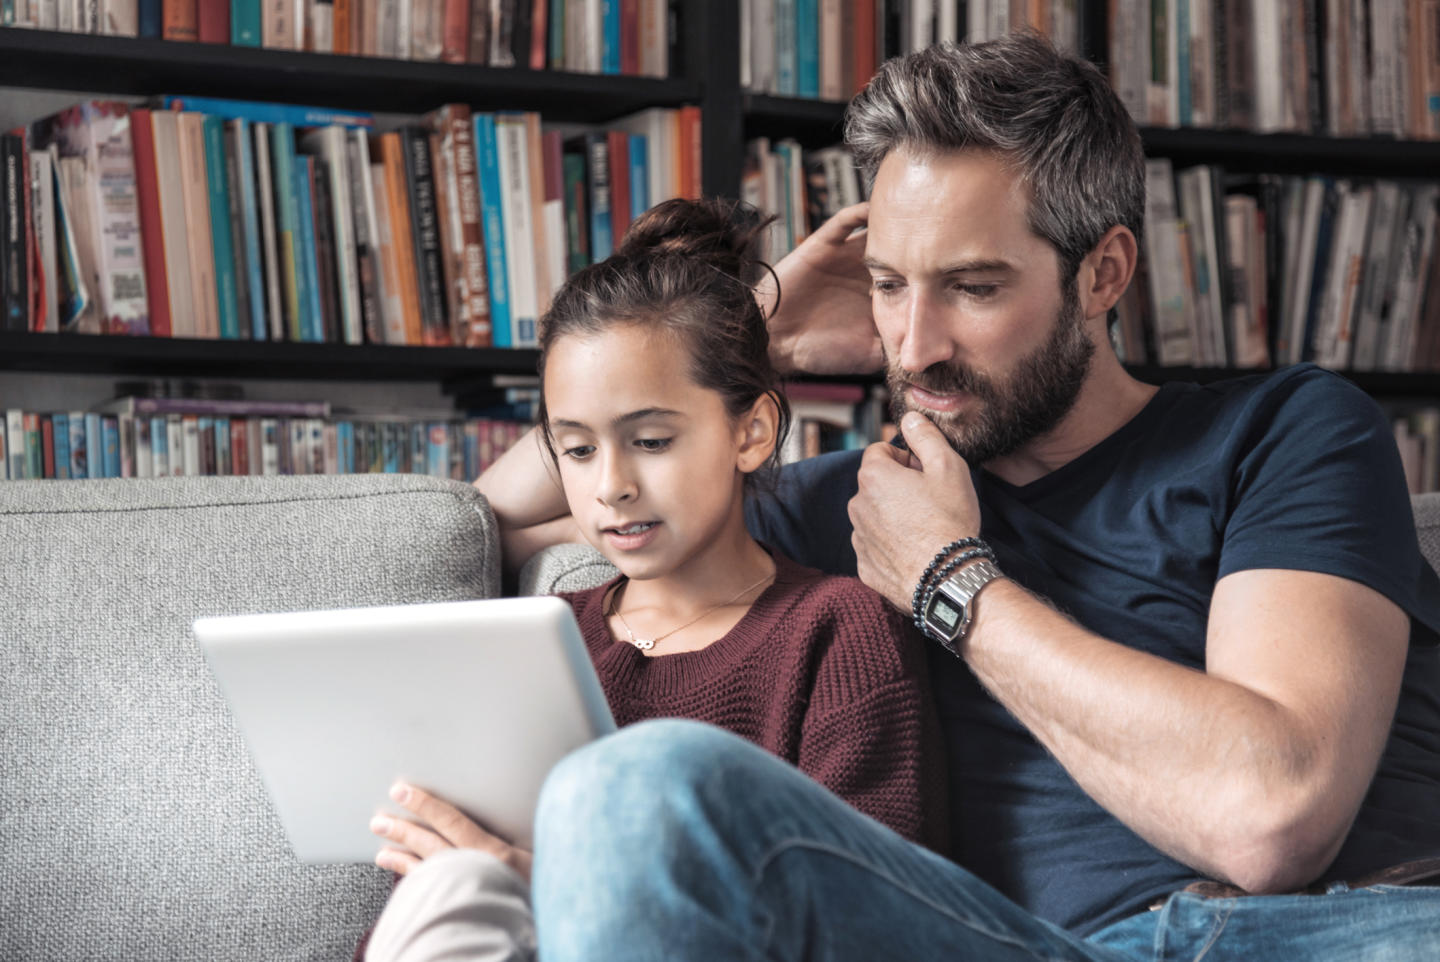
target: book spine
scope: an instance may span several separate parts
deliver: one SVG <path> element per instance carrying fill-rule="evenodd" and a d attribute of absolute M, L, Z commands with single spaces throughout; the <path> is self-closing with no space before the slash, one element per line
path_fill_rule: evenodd
<path fill-rule="evenodd" d="M 489 61 L 490 32 L 491 22 L 489 0 L 471 0 L 470 24 L 466 62 L 479 65 L 486 65 Z"/>
<path fill-rule="evenodd" d="M 347 131 L 345 137 L 346 159 L 355 247 L 355 261 L 359 297 L 360 317 L 364 340 L 373 343 L 383 343 L 382 294 L 382 275 L 378 257 L 373 190 L 367 138 L 362 131 Z"/>
<path fill-rule="evenodd" d="M 228 181 L 225 165 L 224 132 L 221 120 L 217 117 L 207 115 L 204 119 L 206 169 L 211 231 L 211 245 L 216 281 L 218 336 L 225 339 L 239 339 L 239 311 L 233 242 L 231 226 Z"/>
<path fill-rule="evenodd" d="M 492 346 L 509 348 L 511 321 L 507 257 L 499 165 L 498 142 L 494 115 L 489 113 L 475 113 L 473 119 L 477 174 L 482 217 L 482 227 L 490 305 Z"/>
<path fill-rule="evenodd" d="M 190 250 L 186 220 L 183 167 L 179 139 L 179 113 L 157 109 L 148 115 L 153 137 L 153 159 L 161 225 L 155 233 L 142 224 L 142 238 L 147 244 L 152 240 L 160 242 L 164 264 L 169 315 L 169 337 L 193 337 L 195 332 L 194 292 L 189 264 Z"/>
<path fill-rule="evenodd" d="M 548 47 L 549 15 L 550 0 L 528 0 L 533 4 L 531 28 L 531 40 L 528 61 L 529 67 L 534 70 L 545 70 L 547 65 L 546 58 Z"/>
<path fill-rule="evenodd" d="M 275 184 L 271 161 L 273 154 L 271 146 L 272 128 L 268 123 L 256 123 L 254 127 L 254 151 L 256 182 L 256 204 L 259 216 L 264 275 L 266 315 L 268 322 L 268 339 L 279 342 L 285 339 L 285 329 L 283 264 L 280 251 Z"/>
<path fill-rule="evenodd" d="M 365 112 L 349 111 L 313 106 L 242 101 L 219 98 L 188 96 L 167 96 L 161 99 L 167 109 L 199 112 L 214 115 L 226 120 L 243 118 L 253 123 L 289 124 L 293 128 L 338 125 L 348 127 L 370 128 L 374 126 L 373 115 Z"/>
<path fill-rule="evenodd" d="M 558 131 L 549 131 L 542 134 L 543 198 L 542 216 L 545 226 L 545 252 L 548 272 L 553 288 L 558 289 L 567 275 L 568 255 L 568 234 L 564 208 L 565 202 L 562 134 Z"/>
<path fill-rule="evenodd" d="M 304 316 L 301 297 L 300 209 L 295 189 L 296 165 L 293 128 L 287 123 L 279 123 L 272 128 L 270 138 L 273 156 L 272 172 L 278 235 L 277 240 L 281 272 L 286 340 L 303 341 Z"/>
<path fill-rule="evenodd" d="M 205 144 L 203 115 L 182 112 L 179 116 L 179 139 L 189 264 L 192 293 L 193 327 L 190 332 L 193 337 L 217 338 L 219 329 L 217 291 L 206 167 L 207 163 Z"/>
<path fill-rule="evenodd" d="M 261 30 L 261 45 L 268 49 L 292 50 L 301 49 L 300 38 L 297 33 L 297 6 L 302 0 L 262 0 L 263 8 Z M 252 122 L 275 122 L 270 118 L 252 118 Z"/>
<path fill-rule="evenodd" d="M 465 62 L 470 36 L 470 12 L 471 0 L 444 0 L 443 25 L 443 43 L 440 60 L 451 63 L 461 63 Z"/>
<path fill-rule="evenodd" d="M 87 124 L 89 128 L 87 160 L 92 175 L 89 179 L 93 209 L 97 215 L 94 237 L 100 280 L 99 302 L 103 313 L 102 330 L 107 333 L 144 335 L 149 333 L 148 309 L 137 204 L 128 104 L 112 101 L 95 101 L 65 113 L 63 124 Z"/>
<path fill-rule="evenodd" d="M 230 0 L 196 0 L 197 28 L 198 38 L 201 43 L 226 44 L 230 43 Z"/>
<path fill-rule="evenodd" d="M 436 206 L 445 280 L 445 288 L 452 343 L 463 344 L 465 332 L 468 328 L 470 311 L 465 289 L 464 244 L 461 232 L 455 146 L 449 119 L 455 108 L 452 104 L 426 117 L 430 129 L 431 151 L 436 191 Z"/>
<path fill-rule="evenodd" d="M 177 41 L 198 41 L 197 0 L 162 0 L 161 8 L 162 16 L 162 39 Z"/>
<path fill-rule="evenodd" d="M 640 0 L 638 33 L 639 71 L 641 75 L 662 78 L 669 76 L 668 6 L 665 0 Z"/>
<path fill-rule="evenodd" d="M 22 186 L 25 175 L 22 165 L 23 139 L 19 134 L 6 134 L 0 137 L 0 160 L 3 164 L 3 194 L 4 216 L 3 232 L 0 232 L 0 275 L 4 288 L 5 330 L 22 331 L 29 329 L 29 310 L 28 273 L 25 266 L 24 221 L 26 215 Z"/>
<path fill-rule="evenodd" d="M 797 49 L 797 6 L 801 0 L 775 0 L 774 26 L 776 69 L 775 81 L 777 93 L 782 96 L 796 96 L 799 92 Z"/>
<path fill-rule="evenodd" d="M 256 187 L 255 156 L 252 132 L 248 121 L 240 118 L 230 122 L 234 137 L 237 197 L 232 193 L 232 198 L 238 201 L 240 240 L 243 246 L 245 270 L 243 282 L 248 310 L 249 337 L 254 340 L 265 340 L 267 336 L 266 311 L 268 295 L 264 279 L 264 265 L 261 251 L 260 216 Z M 241 317 L 242 326 L 248 319 Z"/>
<path fill-rule="evenodd" d="M 619 74 L 621 70 L 621 29 L 620 0 L 601 0 L 601 29 L 600 42 L 601 56 L 599 72 L 606 74 Z"/>
<path fill-rule="evenodd" d="M 549 0 L 548 65 L 550 69 L 561 70 L 567 68 L 566 52 L 567 8 L 567 0 Z"/>
<path fill-rule="evenodd" d="M 321 314 L 321 340 L 326 343 L 339 343 L 341 339 L 341 316 L 336 266 L 337 253 L 334 226 L 334 202 L 323 158 L 310 156 L 305 159 L 312 203 L 314 238 L 314 256 Z"/>
<path fill-rule="evenodd" d="M 323 342 L 323 319 L 316 253 L 314 209 L 311 189 L 313 162 L 311 157 L 297 156 L 295 160 L 292 187 L 297 203 L 297 216 L 296 269 L 301 309 L 301 328 L 297 339 L 312 342 Z"/>
<path fill-rule="evenodd" d="M 818 0 L 795 0 L 793 5 L 795 21 L 794 34 L 795 56 L 795 92 L 799 97 L 813 99 L 819 97 L 819 17 Z"/>
<path fill-rule="evenodd" d="M 344 343 L 358 345 L 364 342 L 364 322 L 361 303 L 361 287 L 358 273 L 358 258 L 355 217 L 352 208 L 352 191 L 347 160 L 347 138 L 345 129 L 333 126 L 325 129 L 324 138 L 325 147 L 324 156 L 331 196 L 334 232 L 335 262 Z"/>
<path fill-rule="evenodd" d="M 261 47 L 262 15 L 262 0 L 231 0 L 231 20 L 230 31 L 231 43 L 238 46 Z"/>
<path fill-rule="evenodd" d="M 371 187 L 373 195 L 376 259 L 379 266 L 379 285 L 382 326 L 378 343 L 405 344 L 405 311 L 399 279 L 399 269 L 389 218 L 392 205 L 389 197 L 387 169 L 383 163 L 371 162 Z"/>
<path fill-rule="evenodd" d="M 463 295 L 468 307 L 468 325 L 456 339 L 456 344 L 468 347 L 490 347 L 492 331 L 480 195 L 473 124 L 468 109 L 457 109 L 449 119 L 450 132 L 454 142 L 455 176 L 461 240 L 463 246 L 462 269 Z"/>
<path fill-rule="evenodd" d="M 533 200 L 529 180 L 529 165 L 526 153 L 526 134 L 524 116 L 513 114 L 500 114 L 496 121 L 501 186 L 507 249 L 513 255 L 508 258 L 511 304 L 511 345 L 518 347 L 534 343 L 538 299 L 537 252 L 533 219 Z"/>
<path fill-rule="evenodd" d="M 619 57 L 618 72 L 623 75 L 631 76 L 640 75 L 639 44 L 639 0 L 618 0 L 619 10 L 618 40 L 619 46 Z"/>
<path fill-rule="evenodd" d="M 138 37 L 158 39 L 162 37 L 163 25 L 163 0 L 139 0 L 138 7 Z M 49 27 L 54 30 L 54 24 Z"/>
<path fill-rule="evenodd" d="M 523 115 L 524 156 L 526 160 L 530 203 L 531 249 L 534 253 L 534 268 L 536 279 L 536 301 L 533 312 L 537 321 L 548 310 L 554 291 L 563 281 L 563 275 L 552 276 L 547 223 L 544 213 L 546 192 L 544 154 L 539 113 L 526 111 Z M 533 337 L 524 342 L 524 346 L 536 346 Z"/>
<path fill-rule="evenodd" d="M 40 149 L 30 152 L 32 217 L 37 253 L 36 282 L 38 310 L 31 312 L 30 329 L 39 332 L 54 332 L 58 331 L 55 184 L 53 156 L 49 150 Z"/>
<path fill-rule="evenodd" d="M 387 343 L 423 345 L 420 292 L 418 284 L 411 216 L 411 201 L 405 167 L 406 147 L 399 132 L 384 134 L 381 139 L 382 157 L 386 172 L 386 188 L 389 202 L 388 223 L 390 230 L 391 250 L 396 266 L 396 276 L 401 295 L 403 311 L 403 338 L 397 341 L 387 339 Z"/>
<path fill-rule="evenodd" d="M 580 270 L 590 263 L 589 246 L 588 215 L 586 211 L 586 199 L 588 191 L 586 182 L 585 157 L 583 153 L 566 152 L 563 156 L 563 166 L 567 247 L 567 264 L 570 274 Z"/>
<path fill-rule="evenodd" d="M 163 224 L 151 110 L 137 108 L 131 112 L 132 134 L 140 235 L 142 242 L 150 327 L 150 333 L 155 336 L 170 336 L 172 323 L 168 276 L 164 248 Z"/>
<path fill-rule="evenodd" d="M 614 251 L 613 221 L 611 215 L 611 171 L 608 144 L 604 134 L 591 134 L 586 137 L 588 182 L 589 186 L 590 246 L 592 261 L 598 263 L 609 257 Z"/>
<path fill-rule="evenodd" d="M 410 188 L 412 237 L 421 307 L 422 329 L 422 343 L 431 346 L 445 346 L 451 343 L 436 203 L 434 176 L 428 134 L 423 129 L 411 127 L 402 131 L 405 149 L 405 175 Z"/>

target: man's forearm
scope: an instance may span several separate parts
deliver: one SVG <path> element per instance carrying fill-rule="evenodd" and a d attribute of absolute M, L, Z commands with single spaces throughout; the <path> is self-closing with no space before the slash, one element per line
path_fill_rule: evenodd
<path fill-rule="evenodd" d="M 1090 796 L 1156 847 L 1209 876 L 1224 878 L 1250 889 L 1287 888 L 1302 884 L 1329 863 L 1353 816 L 1353 804 L 1315 790 L 1326 781 L 1312 732 L 1282 705 L 1249 688 L 1101 638 L 1069 620 L 1013 582 L 1004 579 L 987 587 L 976 601 L 976 620 L 964 645 L 964 657 L 984 685 L 1042 743 Z"/>

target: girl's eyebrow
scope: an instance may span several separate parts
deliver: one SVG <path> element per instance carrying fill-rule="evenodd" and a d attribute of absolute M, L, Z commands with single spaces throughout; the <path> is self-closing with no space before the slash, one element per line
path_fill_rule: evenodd
<path fill-rule="evenodd" d="M 653 407 L 631 411 L 613 418 L 611 422 L 612 426 L 618 426 L 640 420 L 655 418 L 684 418 L 683 412 L 671 409 Z M 581 430 L 589 430 L 590 426 L 583 422 L 566 419 L 552 419 L 552 426 L 569 428 Z"/>

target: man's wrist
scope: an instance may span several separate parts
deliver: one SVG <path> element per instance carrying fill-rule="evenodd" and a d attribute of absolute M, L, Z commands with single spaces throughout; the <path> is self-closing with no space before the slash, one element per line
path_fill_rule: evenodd
<path fill-rule="evenodd" d="M 959 644 L 964 638 L 973 620 L 973 601 L 985 585 L 1004 576 L 995 563 L 994 553 L 984 541 L 978 538 L 960 538 L 940 550 L 923 573 L 912 596 L 912 612 L 917 628 L 959 657 Z"/>

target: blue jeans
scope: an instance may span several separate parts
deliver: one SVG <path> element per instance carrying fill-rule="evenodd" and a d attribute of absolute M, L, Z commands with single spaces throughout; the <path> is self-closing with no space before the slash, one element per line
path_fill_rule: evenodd
<path fill-rule="evenodd" d="M 1339 889 L 1328 895 L 1210 899 L 1177 893 L 1159 909 L 1127 918 L 1084 940 L 1036 918 L 957 865 L 904 840 L 765 752 L 727 733 L 692 722 L 658 721 L 632 726 L 573 755 L 556 768 L 541 794 L 533 891 L 542 959 L 552 962 L 800 960 L 1081 960 L 1105 962 L 1136 960 L 1305 960 L 1440 960 L 1440 888 Z"/>

